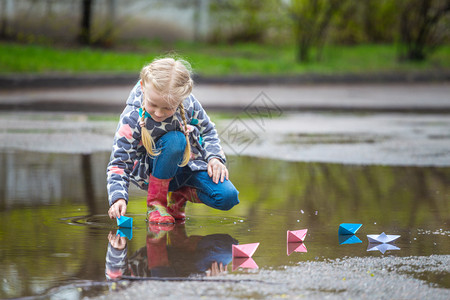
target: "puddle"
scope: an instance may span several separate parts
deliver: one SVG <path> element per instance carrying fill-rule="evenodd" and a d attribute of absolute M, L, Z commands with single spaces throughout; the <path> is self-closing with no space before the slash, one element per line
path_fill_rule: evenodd
<path fill-rule="evenodd" d="M 322 261 L 351 257 L 422 256 L 449 254 L 450 244 L 449 210 L 450 190 L 450 168 L 369 166 L 314 163 L 298 163 L 240 156 L 230 157 L 229 166 L 231 178 L 240 192 L 241 203 L 230 211 L 220 212 L 201 205 L 188 204 L 186 222 L 170 228 L 158 226 L 148 227 L 145 221 L 145 193 L 134 188 L 130 189 L 130 201 L 127 215 L 134 218 L 131 239 L 117 237 L 117 225 L 105 215 L 108 209 L 105 182 L 105 170 L 110 154 L 102 151 L 91 155 L 20 152 L 0 152 L 0 161 L 4 167 L 0 172 L 0 283 L 0 298 L 6 298 L 45 295 L 58 295 L 63 298 L 79 299 L 86 296 L 94 296 L 108 290 L 120 289 L 128 283 L 114 283 L 106 281 L 106 276 L 113 277 L 119 274 L 132 277 L 204 279 L 208 275 L 216 275 L 226 267 L 228 274 L 250 273 L 265 270 L 282 270 L 299 262 Z M 397 250 L 368 251 L 367 234 L 382 234 L 402 235 L 395 243 Z M 261 243 L 253 256 L 253 261 L 240 266 L 231 259 L 231 244 Z M 437 274 L 431 270 L 425 269 L 414 276 L 442 287 L 450 288 L 448 273 Z M 339 223 L 363 223 L 351 245 L 337 235 Z M 309 229 L 301 248 L 286 244 L 286 231 Z M 110 242 L 120 245 L 111 256 Z"/>
<path fill-rule="evenodd" d="M 301 144 L 305 145 L 312 144 L 370 144 L 383 141 L 388 138 L 375 135 L 371 136 L 367 133 L 363 134 L 301 134 L 287 134 L 282 143 Z"/>

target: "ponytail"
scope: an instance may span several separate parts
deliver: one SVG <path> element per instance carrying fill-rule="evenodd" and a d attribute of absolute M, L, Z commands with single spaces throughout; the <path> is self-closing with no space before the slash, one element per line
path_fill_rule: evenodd
<path fill-rule="evenodd" d="M 189 138 L 189 134 L 187 126 L 187 122 L 186 120 L 184 107 L 182 101 L 179 106 L 180 112 L 184 127 L 184 131 L 186 140 L 186 147 L 184 153 L 183 159 L 180 165 L 178 166 L 182 167 L 185 166 L 189 162 L 191 153 L 191 150 Z"/>
<path fill-rule="evenodd" d="M 141 124 L 141 132 L 142 142 L 147 152 L 152 156 L 156 156 L 160 154 L 160 152 L 158 152 L 154 151 L 155 145 L 155 143 L 149 132 L 145 126 L 145 115 L 146 111 L 144 106 L 142 107 L 143 111 L 140 124 Z"/>

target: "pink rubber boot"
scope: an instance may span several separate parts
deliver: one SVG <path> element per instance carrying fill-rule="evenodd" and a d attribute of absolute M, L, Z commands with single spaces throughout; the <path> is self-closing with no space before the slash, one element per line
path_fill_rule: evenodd
<path fill-rule="evenodd" d="M 169 184 L 172 179 L 159 179 L 150 174 L 147 201 L 147 218 L 150 223 L 165 224 L 171 224 L 176 223 L 174 219 L 167 211 L 167 196 Z"/>
<path fill-rule="evenodd" d="M 202 203 L 198 197 L 196 189 L 188 186 L 185 186 L 171 193 L 169 201 L 168 210 L 169 214 L 178 220 L 185 220 L 185 210 L 186 202 L 189 201 L 193 203 Z"/>

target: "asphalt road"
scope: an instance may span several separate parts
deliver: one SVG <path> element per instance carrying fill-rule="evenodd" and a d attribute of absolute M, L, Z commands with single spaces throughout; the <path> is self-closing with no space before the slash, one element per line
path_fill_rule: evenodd
<path fill-rule="evenodd" d="M 426 112 L 450 112 L 450 85 L 446 83 L 418 83 L 416 84 L 370 84 L 348 85 L 337 84 L 309 85 L 251 85 L 253 86 L 207 84 L 195 86 L 193 92 L 206 109 L 216 109 L 241 110 L 255 105 L 258 100 L 264 98 L 266 102 L 286 111 L 322 110 L 343 111 L 369 111 Z M 97 111 L 120 112 L 123 107 L 132 86 L 118 86 L 114 87 L 82 87 L 78 88 L 5 90 L 0 91 L 0 110 L 12 110 L 87 111 Z"/>

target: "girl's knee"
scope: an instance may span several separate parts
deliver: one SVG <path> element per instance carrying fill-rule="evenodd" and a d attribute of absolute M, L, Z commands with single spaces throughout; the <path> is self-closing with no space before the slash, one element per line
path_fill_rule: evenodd
<path fill-rule="evenodd" d="M 170 142 L 171 144 L 173 143 L 180 146 L 185 147 L 186 145 L 186 140 L 185 136 L 182 132 L 178 131 L 169 131 L 161 137 L 161 140 L 164 142 Z"/>
<path fill-rule="evenodd" d="M 238 195 L 239 193 L 234 187 L 222 191 L 216 195 L 216 204 L 218 209 L 223 210 L 229 210 L 239 203 Z"/>
<path fill-rule="evenodd" d="M 185 150 L 187 142 L 185 136 L 182 132 L 178 131 L 170 131 L 163 135 L 160 139 L 162 144 L 162 148 L 164 148 L 164 151 L 176 153 L 174 154 L 183 154 Z"/>

